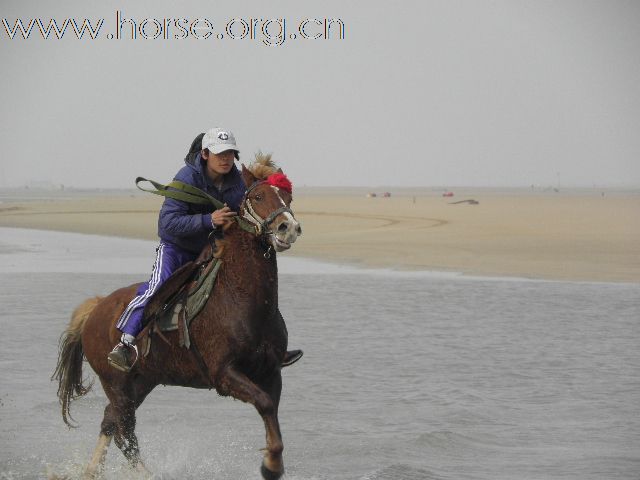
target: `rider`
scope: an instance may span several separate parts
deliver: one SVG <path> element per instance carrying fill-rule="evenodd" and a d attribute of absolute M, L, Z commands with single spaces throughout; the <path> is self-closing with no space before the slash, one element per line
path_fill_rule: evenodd
<path fill-rule="evenodd" d="M 215 237 L 220 237 L 224 226 L 232 221 L 237 214 L 246 189 L 241 173 L 233 162 L 240 157 L 234 136 L 228 129 L 212 128 L 202 136 L 201 150 L 196 154 L 198 136 L 185 160 L 186 165 L 179 170 L 174 179 L 201 189 L 225 204 L 223 208 L 214 210 L 212 206 L 193 204 L 170 198 L 165 199 L 159 214 L 158 229 L 160 243 L 156 250 L 156 258 L 149 281 L 141 284 L 132 300 L 122 314 L 116 326 L 122 333 L 120 341 L 108 355 L 108 361 L 116 369 L 128 372 L 137 359 L 136 337 L 141 330 L 144 307 L 157 289 L 175 271 L 181 266 L 196 259 L 207 243 L 209 234 L 213 232 Z M 293 350 L 286 353 L 282 366 L 289 366 L 303 355 L 301 350 Z"/>

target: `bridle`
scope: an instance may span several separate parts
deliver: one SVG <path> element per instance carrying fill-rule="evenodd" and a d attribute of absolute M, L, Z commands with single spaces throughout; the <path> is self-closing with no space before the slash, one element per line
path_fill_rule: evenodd
<path fill-rule="evenodd" d="M 243 212 L 242 217 L 234 217 L 238 225 L 242 230 L 262 238 L 266 245 L 266 235 L 276 235 L 269 228 L 272 222 L 282 213 L 288 213 L 294 221 L 295 219 L 293 212 L 285 203 L 280 195 L 280 188 L 266 180 L 258 180 L 246 189 L 241 205 Z M 224 204 L 204 191 L 189 184 L 175 180 L 166 185 L 141 177 L 136 177 L 136 186 L 143 191 L 189 203 L 208 205 L 213 205 L 215 209 L 224 208 Z M 265 183 L 271 185 L 283 206 L 274 211 L 265 219 L 256 213 L 251 203 L 249 195 L 256 187 Z M 150 190 L 143 188 L 138 184 L 143 181 L 150 182 L 157 190 Z M 214 243 L 214 231 L 209 236 L 209 242 Z M 264 257 L 269 258 L 271 248 L 269 247 Z"/>
<path fill-rule="evenodd" d="M 287 206 L 280 195 L 280 189 L 274 185 L 270 185 L 266 180 L 261 180 L 253 183 L 245 192 L 242 204 L 244 206 L 243 211 L 243 218 L 252 223 L 255 227 L 257 235 L 264 235 L 264 236 L 275 233 L 270 229 L 270 225 L 281 213 L 289 213 L 295 221 L 295 217 L 293 211 Z M 282 206 L 271 213 L 264 219 L 256 213 L 251 203 L 249 195 L 254 189 L 263 184 L 269 184 L 275 191 L 278 198 L 282 204 Z"/>

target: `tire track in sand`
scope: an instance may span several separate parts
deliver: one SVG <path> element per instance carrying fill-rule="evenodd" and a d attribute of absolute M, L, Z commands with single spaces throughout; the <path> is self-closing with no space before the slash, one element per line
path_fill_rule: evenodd
<path fill-rule="evenodd" d="M 448 220 L 436 218 L 402 216 L 392 217 L 388 216 L 348 213 L 318 212 L 298 211 L 295 215 L 304 216 L 337 217 L 362 220 L 373 220 L 383 222 L 379 225 L 373 226 L 369 226 L 362 228 L 351 228 L 350 231 L 361 231 L 375 230 L 390 227 L 400 227 L 415 230 L 436 228 L 444 226 L 450 223 Z"/>

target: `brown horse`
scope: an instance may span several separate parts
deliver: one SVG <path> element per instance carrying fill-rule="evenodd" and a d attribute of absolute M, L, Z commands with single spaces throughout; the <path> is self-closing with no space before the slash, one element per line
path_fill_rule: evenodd
<path fill-rule="evenodd" d="M 89 389 L 82 384 L 82 361 L 84 356 L 99 378 L 109 402 L 105 409 L 98 442 L 92 458 L 85 472 L 85 477 L 93 479 L 101 471 L 108 447 L 112 438 L 135 470 L 147 471 L 141 460 L 135 431 L 135 412 L 148 394 L 159 384 L 201 388 L 215 388 L 220 395 L 232 397 L 254 405 L 264 422 L 266 430 L 266 447 L 261 469 L 262 476 L 267 479 L 279 479 L 285 470 L 282 458 L 283 446 L 278 418 L 278 409 L 282 386 L 281 363 L 287 349 L 287 330 L 278 308 L 278 277 L 275 251 L 287 250 L 302 232 L 289 207 L 293 196 L 287 190 L 273 185 L 271 181 L 276 170 L 269 156 L 257 155 L 256 162 L 248 169 L 242 166 L 242 174 L 248 189 L 241 205 L 240 216 L 256 226 L 256 234 L 249 233 L 234 221 L 225 231 L 225 239 L 216 243 L 215 256 L 222 259 L 222 265 L 215 280 L 213 292 L 203 310 L 190 326 L 192 350 L 178 347 L 178 331 L 164 333 L 168 342 L 153 340 L 148 356 L 142 356 L 128 374 L 108 366 L 107 355 L 119 339 L 120 333 L 115 327 L 117 319 L 136 293 L 137 285 L 122 288 L 103 298 L 88 299 L 74 311 L 70 324 L 61 337 L 59 360 L 54 377 L 59 383 L 58 395 L 61 403 L 63 420 L 69 425 L 69 409 L 71 400 L 87 393 Z M 211 252 L 211 247 L 207 247 L 200 258 Z"/>

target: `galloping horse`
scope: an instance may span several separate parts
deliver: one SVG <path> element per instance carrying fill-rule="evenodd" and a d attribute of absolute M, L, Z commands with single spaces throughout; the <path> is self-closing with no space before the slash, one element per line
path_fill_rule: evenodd
<path fill-rule="evenodd" d="M 148 356 L 141 356 L 129 374 L 108 366 L 107 355 L 119 339 L 120 333 L 115 327 L 117 319 L 136 293 L 137 285 L 122 288 L 103 298 L 98 297 L 87 300 L 74 311 L 70 324 L 61 337 L 59 358 L 54 377 L 59 383 L 58 395 L 61 403 L 63 420 L 69 425 L 71 400 L 87 393 L 90 387 L 83 386 L 82 365 L 83 355 L 97 375 L 109 402 L 105 409 L 97 445 L 84 476 L 91 479 L 98 474 L 103 466 L 108 446 L 113 439 L 133 468 L 146 472 L 140 456 L 135 430 L 135 412 L 148 394 L 159 384 L 201 388 L 215 388 L 220 395 L 232 397 L 254 405 L 264 422 L 266 430 L 266 447 L 261 469 L 264 479 L 279 479 L 285 470 L 282 458 L 283 445 L 278 418 L 278 409 L 282 385 L 281 362 L 287 349 L 287 330 L 278 308 L 278 277 L 275 251 L 287 250 L 302 232 L 289 207 L 292 200 L 289 181 L 272 163 L 269 156 L 259 155 L 249 169 L 242 166 L 243 179 L 249 187 L 242 201 L 239 218 L 255 227 L 254 234 L 234 221 L 225 231 L 223 241 L 216 240 L 215 256 L 222 261 L 212 292 L 204 308 L 191 325 L 189 335 L 193 350 L 178 347 L 178 332 L 167 332 L 163 337 L 166 341 L 152 341 Z M 212 247 L 207 246 L 199 258 L 212 255 Z M 289 188 L 279 188 L 273 177 L 288 184 Z"/>

